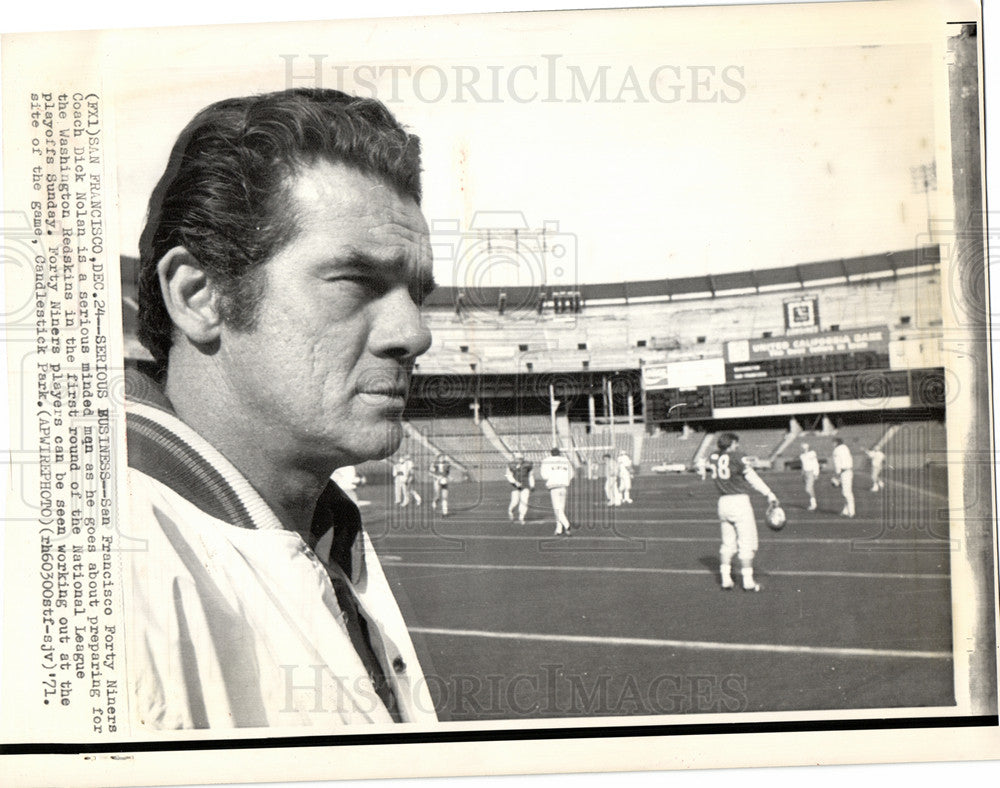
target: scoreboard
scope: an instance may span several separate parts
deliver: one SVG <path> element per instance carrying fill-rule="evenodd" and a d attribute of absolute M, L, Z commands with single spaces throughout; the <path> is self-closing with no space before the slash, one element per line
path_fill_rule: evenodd
<path fill-rule="evenodd" d="M 645 366 L 642 378 L 647 423 L 713 418 L 843 411 L 865 408 L 884 409 L 944 406 L 944 372 L 930 356 L 917 369 L 895 369 L 890 353 L 889 326 L 870 326 L 849 330 L 798 332 L 783 336 L 726 342 L 723 357 Z"/>

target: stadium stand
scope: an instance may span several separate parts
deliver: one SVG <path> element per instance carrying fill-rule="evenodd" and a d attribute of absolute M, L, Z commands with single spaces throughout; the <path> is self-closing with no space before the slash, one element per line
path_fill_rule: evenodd
<path fill-rule="evenodd" d="M 686 434 L 680 431 L 662 431 L 653 435 L 647 436 L 643 442 L 643 446 L 641 458 L 641 472 L 645 472 L 654 465 L 669 464 L 682 464 L 689 468 L 693 466 L 698 449 L 704 437 L 704 432 L 691 431 Z"/>
<path fill-rule="evenodd" d="M 494 429 L 509 453 L 520 451 L 529 459 L 537 463 L 549 454 L 552 444 L 551 422 L 549 417 L 536 415 L 513 416 L 503 415 L 493 415 L 484 420 Z"/>
<path fill-rule="evenodd" d="M 408 425 L 419 432 L 427 444 L 434 447 L 434 452 L 421 451 L 427 455 L 426 461 L 417 463 L 423 472 L 429 467 L 437 453 L 445 453 L 465 469 L 475 480 L 494 480 L 501 477 L 507 460 L 471 418 L 425 418 L 411 418 Z M 411 452 L 416 459 L 418 455 Z"/>
<path fill-rule="evenodd" d="M 767 467 L 770 463 L 772 455 L 779 446 L 786 433 L 783 429 L 739 429 L 735 431 L 739 436 L 739 449 L 745 456 L 757 458 L 759 467 Z"/>
<path fill-rule="evenodd" d="M 567 315 L 546 309 L 522 311 L 502 318 L 494 312 L 474 310 L 457 317 L 452 309 L 456 288 L 439 288 L 428 301 L 428 321 L 435 336 L 435 348 L 421 361 L 420 372 L 466 372 L 473 363 L 478 372 L 530 371 L 539 371 L 584 368 L 606 370 L 630 368 L 667 359 L 709 357 L 720 354 L 725 341 L 784 334 L 783 303 L 791 291 L 816 298 L 823 328 L 849 329 L 888 324 L 893 339 L 910 338 L 941 326 L 939 258 L 936 246 L 924 249 L 710 277 L 703 276 L 647 282 L 606 283 L 580 286 L 585 306 L 580 312 Z M 491 292 L 477 295 L 481 303 L 494 303 Z M 489 330 L 475 330 L 481 324 L 488 324 Z"/>

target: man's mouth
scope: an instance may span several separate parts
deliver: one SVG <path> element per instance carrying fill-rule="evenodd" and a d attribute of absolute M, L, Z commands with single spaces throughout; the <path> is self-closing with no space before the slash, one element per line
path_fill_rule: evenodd
<path fill-rule="evenodd" d="M 377 406 L 404 407 L 408 394 L 408 386 L 400 385 L 371 385 L 359 389 L 359 396 L 365 401 Z"/>
<path fill-rule="evenodd" d="M 362 400 L 379 407 L 402 408 L 405 404 L 409 391 L 409 375 L 403 374 L 402 370 L 369 373 L 360 381 L 357 388 L 358 394 Z"/>

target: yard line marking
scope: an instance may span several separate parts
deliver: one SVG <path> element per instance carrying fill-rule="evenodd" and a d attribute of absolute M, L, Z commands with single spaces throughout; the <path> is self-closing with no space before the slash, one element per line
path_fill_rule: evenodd
<path fill-rule="evenodd" d="M 442 562 L 409 562 L 399 557 L 393 557 L 395 566 L 422 568 L 488 571 L 608 572 L 666 574 L 715 575 L 714 571 L 708 569 L 649 567 L 615 567 L 593 566 L 483 564 L 448 563 Z M 889 573 L 824 570 L 768 570 L 761 572 L 761 576 L 835 577 L 840 578 L 879 579 L 949 580 L 950 576 L 946 574 L 924 573 Z"/>
<path fill-rule="evenodd" d="M 946 495 L 931 489 L 927 489 L 901 481 L 896 480 L 891 482 L 887 482 L 887 485 L 895 486 L 899 486 L 937 498 L 940 500 L 949 501 L 948 496 Z M 884 489 L 881 494 L 884 494 Z"/>
<path fill-rule="evenodd" d="M 376 543 L 388 537 L 402 539 L 424 540 L 428 539 L 441 540 L 501 541 L 552 540 L 559 539 L 551 534 L 543 535 L 526 533 L 521 535 L 507 534 L 469 534 L 447 533 L 415 534 L 397 533 L 381 534 L 369 530 L 369 535 Z M 591 541 L 638 542 L 705 542 L 716 543 L 720 540 L 718 534 L 703 537 L 623 535 L 619 536 L 589 536 L 578 530 L 574 530 L 574 538 Z M 855 537 L 832 538 L 814 537 L 785 537 L 761 538 L 760 541 L 772 546 L 783 544 L 849 544 L 876 539 L 877 535 L 860 535 Z M 940 545 L 942 549 L 950 549 L 950 544 L 946 540 L 931 538 L 917 538 L 911 539 L 899 537 L 892 540 L 901 544 L 933 544 Z"/>
<path fill-rule="evenodd" d="M 537 633 L 497 632 L 479 630 L 468 630 L 425 627 L 409 627 L 410 631 L 424 635 L 438 635 L 456 637 L 468 637 L 507 640 L 530 640 L 546 642 L 571 643 L 616 646 L 631 646 L 725 651 L 823 655 L 827 656 L 932 659 L 952 659 L 951 651 L 929 651 L 894 649 L 853 648 L 750 643 L 734 643 L 603 636 L 561 635 Z"/>

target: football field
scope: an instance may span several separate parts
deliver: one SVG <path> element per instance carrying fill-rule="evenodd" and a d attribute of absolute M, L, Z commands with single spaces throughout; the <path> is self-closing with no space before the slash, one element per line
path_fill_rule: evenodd
<path fill-rule="evenodd" d="M 764 498 L 755 495 L 761 543 L 754 567 L 762 592 L 721 591 L 718 575 L 719 530 L 714 483 L 690 475 L 637 477 L 633 505 L 605 506 L 602 480 L 576 480 L 566 509 L 575 529 L 572 537 L 556 537 L 548 494 L 540 485 L 533 494 L 526 524 L 507 521 L 508 484 L 453 483 L 448 519 L 431 509 L 429 488 L 422 507 L 391 507 L 390 487 L 362 487 L 363 516 L 389 579 L 399 595 L 442 720 L 527 719 L 612 715 L 847 709 L 953 705 L 951 614 L 945 489 L 924 476 L 889 477 L 886 491 L 869 493 L 862 474 L 856 479 L 857 518 L 839 517 L 843 501 L 826 474 L 817 485 L 819 510 L 808 511 L 799 473 L 777 472 L 763 476 L 781 498 L 789 523 L 778 533 L 763 525 Z"/>

